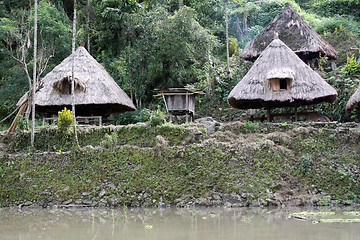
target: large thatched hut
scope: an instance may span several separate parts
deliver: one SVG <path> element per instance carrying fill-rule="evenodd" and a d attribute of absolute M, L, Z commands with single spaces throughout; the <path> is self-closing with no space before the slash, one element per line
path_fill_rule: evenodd
<path fill-rule="evenodd" d="M 74 52 L 75 69 L 74 70 L 76 115 L 87 116 L 96 115 L 105 116 L 115 112 L 131 111 L 136 109 L 132 101 L 100 64 L 91 56 L 82 45 Z M 72 103 L 71 92 L 71 82 L 73 54 L 65 59 L 41 80 L 41 86 L 35 96 L 36 112 L 41 114 L 48 115 L 56 114 L 65 107 L 70 107 Z"/>
<path fill-rule="evenodd" d="M 284 9 L 249 43 L 246 46 L 240 54 L 240 57 L 251 61 L 255 61 L 261 53 L 269 44 L 273 40 L 274 32 L 278 33 L 279 38 L 299 56 L 303 61 L 308 62 L 313 59 L 318 58 L 320 54 L 329 58 L 330 59 L 337 59 L 338 54 L 334 48 L 312 29 L 308 25 L 295 11 L 290 8 L 288 2 Z"/>
<path fill-rule="evenodd" d="M 350 111 L 356 107 L 360 101 L 360 85 L 357 90 L 355 92 L 350 98 L 346 105 L 346 111 Z"/>
<path fill-rule="evenodd" d="M 322 102 L 333 102 L 337 97 L 337 91 L 332 87 L 317 73 L 306 64 L 288 47 L 280 40 L 276 38 L 266 48 L 257 59 L 252 67 L 240 82 L 234 88 L 228 96 L 228 102 L 232 107 L 242 109 L 249 109 L 264 108 L 268 109 L 280 107 L 297 107 L 303 105 L 307 105 L 316 104 Z"/>

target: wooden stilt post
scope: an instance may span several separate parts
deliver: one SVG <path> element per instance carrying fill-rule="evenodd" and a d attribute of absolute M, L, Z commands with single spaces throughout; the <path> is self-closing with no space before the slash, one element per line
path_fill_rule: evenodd
<path fill-rule="evenodd" d="M 297 106 L 295 106 L 295 122 L 299 121 L 298 120 Z"/>
<path fill-rule="evenodd" d="M 271 122 L 271 118 L 270 107 L 268 107 L 267 110 L 267 121 L 270 122 Z"/>
<path fill-rule="evenodd" d="M 186 125 L 188 123 L 188 119 L 189 105 L 189 94 L 187 91 L 186 96 L 186 110 L 185 108 L 186 114 Z"/>

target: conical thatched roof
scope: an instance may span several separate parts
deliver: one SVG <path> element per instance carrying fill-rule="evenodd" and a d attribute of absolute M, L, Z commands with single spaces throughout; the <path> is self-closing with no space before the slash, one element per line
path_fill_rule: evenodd
<path fill-rule="evenodd" d="M 346 111 L 349 111 L 356 107 L 360 101 L 360 86 L 359 86 L 355 93 L 352 95 L 346 105 Z"/>
<path fill-rule="evenodd" d="M 325 101 L 332 102 L 337 98 L 337 91 L 332 87 L 317 73 L 306 64 L 288 47 L 280 39 L 275 39 L 267 47 L 255 62 L 252 67 L 244 77 L 229 94 L 228 101 L 231 106 L 235 108 L 246 109 L 253 108 L 295 106 L 314 104 Z M 273 83 L 280 80 L 286 82 L 282 89 L 274 89 Z"/>
<path fill-rule="evenodd" d="M 74 74 L 75 82 L 75 97 L 76 111 L 77 115 L 104 115 L 116 112 L 132 111 L 136 109 L 131 100 L 127 95 L 117 84 L 111 76 L 106 71 L 87 51 L 84 47 L 80 46 L 74 53 L 75 57 L 75 70 Z M 70 106 L 72 102 L 71 95 L 72 55 L 65 59 L 41 80 L 42 87 L 35 95 L 36 112 L 51 114 L 56 113 L 65 106 Z"/>
<path fill-rule="evenodd" d="M 326 56 L 330 59 L 336 59 L 338 55 L 335 49 L 318 34 L 306 24 L 300 16 L 286 4 L 285 8 L 248 44 L 240 54 L 240 57 L 248 60 L 255 61 L 256 59 L 272 40 L 274 36 L 274 32 L 278 33 L 279 38 L 289 47 L 302 59 L 305 61 L 319 57 L 319 54 Z"/>

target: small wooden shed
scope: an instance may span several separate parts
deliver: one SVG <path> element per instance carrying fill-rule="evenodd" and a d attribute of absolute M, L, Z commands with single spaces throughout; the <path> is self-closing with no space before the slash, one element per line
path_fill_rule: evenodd
<path fill-rule="evenodd" d="M 171 88 L 162 90 L 158 89 L 153 90 L 158 93 L 154 96 L 162 97 L 164 101 L 167 111 L 170 115 L 172 121 L 174 116 L 176 120 L 178 115 L 186 115 L 186 123 L 190 115 L 190 121 L 193 121 L 193 117 L 195 113 L 195 97 L 200 94 L 205 94 L 201 90 L 197 89 L 179 88 Z"/>

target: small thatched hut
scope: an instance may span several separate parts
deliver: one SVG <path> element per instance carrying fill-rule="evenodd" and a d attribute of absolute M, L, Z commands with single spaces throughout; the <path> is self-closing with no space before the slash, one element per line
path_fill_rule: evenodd
<path fill-rule="evenodd" d="M 82 45 L 74 52 L 75 64 L 74 74 L 75 86 L 75 94 L 76 114 L 84 116 L 98 115 L 103 116 L 116 112 L 132 111 L 136 109 L 132 101 L 100 64 L 91 56 Z M 40 89 L 36 92 L 35 96 L 36 112 L 46 115 L 57 114 L 57 112 L 65 107 L 70 108 L 72 103 L 71 92 L 72 60 L 72 54 L 65 59 L 42 79 Z"/>
<path fill-rule="evenodd" d="M 262 53 L 248 72 L 244 77 L 234 88 L 228 96 L 228 102 L 232 107 L 241 109 L 260 108 L 266 108 L 268 109 L 280 107 L 287 107 L 291 106 L 296 107 L 304 105 L 316 104 L 322 102 L 333 102 L 337 97 L 337 91 L 332 87 L 317 73 L 306 64 L 288 47 L 280 39 L 274 39 Z"/>
<path fill-rule="evenodd" d="M 299 56 L 302 60 L 306 62 L 319 57 L 319 55 L 326 56 L 330 59 L 337 59 L 338 54 L 334 48 L 312 29 L 308 25 L 295 11 L 290 8 L 288 3 L 286 3 L 285 8 L 249 43 L 246 46 L 240 54 L 240 57 L 251 61 L 255 61 L 261 53 L 269 44 L 273 40 L 274 32 L 278 33 L 279 38 Z"/>
<path fill-rule="evenodd" d="M 346 105 L 346 111 L 350 111 L 356 107 L 360 101 L 360 85 L 357 90 L 355 92 L 350 98 Z"/>

